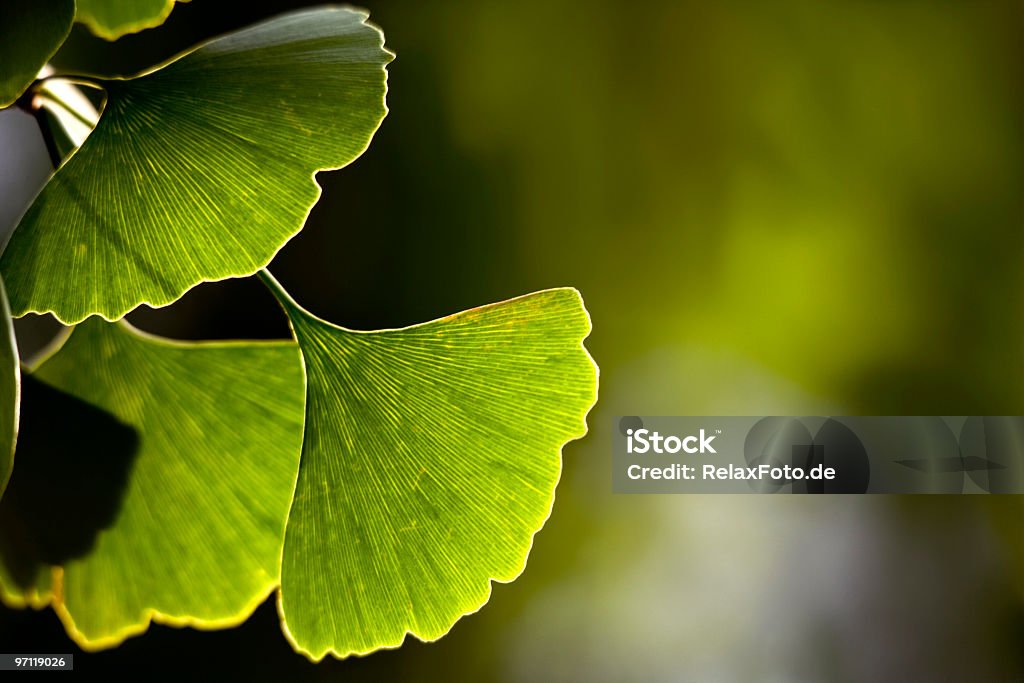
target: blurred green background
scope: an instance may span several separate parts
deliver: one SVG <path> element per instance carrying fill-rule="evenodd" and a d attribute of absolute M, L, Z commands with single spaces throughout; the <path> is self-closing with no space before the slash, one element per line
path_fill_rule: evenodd
<path fill-rule="evenodd" d="M 1024 681 L 1024 502 L 1020 496 L 928 497 L 613 496 L 610 492 L 610 436 L 614 416 L 624 414 L 1024 414 L 1024 2 L 758 2 L 588 3 L 548 2 L 367 2 L 397 59 L 389 68 L 389 114 L 368 152 L 348 169 L 318 176 L 325 192 L 303 232 L 284 248 L 271 269 L 303 305 L 334 322 L 362 329 L 404 325 L 554 285 L 579 287 L 595 321 L 588 347 L 601 367 L 601 393 L 586 440 L 568 445 L 554 515 L 536 540 L 526 574 L 438 642 L 315 667 L 289 650 L 270 601 L 242 628 L 213 634 L 159 627 L 111 652 L 75 657 L 78 673 L 165 671 L 202 679 L 485 681 Z M 54 63 L 67 70 L 130 74 L 213 35 L 305 3 L 272 2 L 246 7 L 196 0 L 178 7 L 165 26 L 108 45 L 78 26 Z M 286 336 L 286 321 L 256 280 L 202 285 L 169 309 L 136 311 L 129 318 L 143 329 L 181 338 Z M 0 612 L 0 650 L 72 651 L 52 612 Z"/>

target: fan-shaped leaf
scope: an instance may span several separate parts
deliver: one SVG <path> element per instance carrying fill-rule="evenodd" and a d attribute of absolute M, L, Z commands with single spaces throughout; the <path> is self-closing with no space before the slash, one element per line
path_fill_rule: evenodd
<path fill-rule="evenodd" d="M 271 260 L 278 249 L 300 229 L 320 190 L 312 177 L 315 170 L 342 167 L 361 154 L 385 114 L 386 64 L 391 58 L 377 29 L 365 23 L 365 13 L 329 7 L 286 15 L 210 42 L 155 71 L 132 79 L 104 81 L 108 99 L 97 127 L 81 147 L 65 161 L 21 220 L 0 260 L 14 314 L 51 311 L 63 322 L 77 322 L 94 313 L 115 320 L 145 301 L 157 307 L 171 303 L 198 282 L 249 275 Z"/>
<path fill-rule="evenodd" d="M 303 382 L 299 354 L 293 342 L 176 343 L 156 338 L 94 318 L 77 327 L 60 350 L 28 377 L 37 379 L 26 395 L 24 428 L 17 463 L 7 495 L 0 503 L 0 583 L 7 602 L 42 604 L 50 598 L 73 638 L 85 648 L 108 647 L 146 629 L 150 620 L 212 629 L 240 623 L 277 585 L 285 520 L 296 476 L 302 429 Z"/>
<path fill-rule="evenodd" d="M 158 26 L 164 22 L 174 8 L 175 0 L 77 0 L 77 11 L 76 20 L 84 24 L 95 34 L 107 40 L 113 41 L 126 34 Z"/>
<path fill-rule="evenodd" d="M 400 645 L 407 632 L 425 640 L 441 637 L 460 616 L 478 609 L 489 597 L 491 580 L 510 581 L 522 572 L 533 537 L 548 517 L 560 471 L 562 445 L 586 433 L 585 417 L 596 397 L 596 367 L 581 344 L 590 329 L 589 318 L 575 289 L 549 290 L 407 328 L 368 333 L 350 331 L 319 320 L 297 306 L 278 288 L 303 354 L 307 380 L 305 437 L 296 491 L 287 526 L 283 558 L 280 608 L 287 633 L 297 649 L 316 661 L 328 653 L 341 656 Z"/>
<path fill-rule="evenodd" d="M 3 39 L 0 43 L 0 109 L 8 106 L 17 100 L 33 81 L 41 69 L 63 43 L 69 33 L 75 13 L 75 0 L 37 0 L 30 2 L 8 1 L 0 3 L 0 26 L 3 30 Z"/>

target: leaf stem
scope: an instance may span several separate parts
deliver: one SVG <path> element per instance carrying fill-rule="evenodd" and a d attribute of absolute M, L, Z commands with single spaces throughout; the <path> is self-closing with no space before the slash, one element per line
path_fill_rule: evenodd
<path fill-rule="evenodd" d="M 57 147 L 55 134 L 50 120 L 43 109 L 40 107 L 32 109 L 32 114 L 36 120 L 39 127 L 49 158 L 54 169 L 58 169 L 62 161 L 62 157 Z"/>
<path fill-rule="evenodd" d="M 15 106 L 34 117 L 38 126 L 53 168 L 57 169 L 60 165 L 62 158 L 56 143 L 56 138 L 50 121 L 44 109 L 39 105 L 38 94 L 28 90 L 16 101 Z"/>
<path fill-rule="evenodd" d="M 294 312 L 305 313 L 305 310 L 300 306 L 296 302 L 280 283 L 265 267 L 256 273 L 262 281 L 273 294 L 287 314 Z"/>
<path fill-rule="evenodd" d="M 41 89 L 38 94 L 42 98 L 58 106 L 84 125 L 90 128 L 94 128 L 97 122 L 90 119 L 81 112 L 76 109 L 64 100 L 49 90 L 43 90 Z"/>

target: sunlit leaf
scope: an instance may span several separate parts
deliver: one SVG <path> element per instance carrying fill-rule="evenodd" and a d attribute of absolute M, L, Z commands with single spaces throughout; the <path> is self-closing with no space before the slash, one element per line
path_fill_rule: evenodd
<path fill-rule="evenodd" d="M 0 3 L 0 28 L 3 32 L 3 38 L 0 42 L 0 109 L 16 101 L 32 82 L 45 64 L 63 43 L 69 32 L 74 18 L 75 6 L 74 0 L 36 0 L 32 2 L 7 1 Z"/>
<path fill-rule="evenodd" d="M 76 328 L 60 350 L 27 378 L 22 436 L 11 485 L 0 505 L 0 576 L 5 602 L 39 605 L 50 600 L 73 638 L 85 648 L 108 647 L 146 629 L 150 621 L 208 628 L 239 624 L 277 585 L 285 520 L 296 476 L 302 430 L 303 381 L 299 353 L 292 342 L 178 343 L 147 336 L 121 323 L 114 325 L 93 318 Z"/>
<path fill-rule="evenodd" d="M 399 645 L 408 632 L 424 640 L 439 638 L 461 617 L 487 602 L 492 580 L 509 581 L 521 574 L 534 536 L 548 517 L 560 471 L 562 445 L 586 433 L 585 416 L 595 400 L 597 370 L 582 344 L 590 329 L 589 318 L 575 289 L 549 290 L 407 328 L 366 333 L 336 327 L 304 312 L 278 288 L 303 355 L 307 379 L 305 436 L 297 486 L 285 536 L 280 605 L 286 632 L 295 647 L 316 661 L 328 653 L 341 657 Z"/>
<path fill-rule="evenodd" d="M 376 28 L 366 24 L 363 12 L 329 7 L 293 13 L 217 39 L 148 74 L 133 79 L 104 81 L 108 99 L 97 128 L 52 178 L 20 222 L 0 260 L 14 315 L 50 311 L 64 322 L 77 322 L 94 313 L 115 320 L 144 301 L 156 306 L 169 304 L 199 282 L 251 274 L 271 260 L 279 248 L 300 230 L 320 191 L 312 176 L 316 170 L 342 167 L 363 152 L 385 113 L 386 63 L 391 59 Z"/>
<path fill-rule="evenodd" d="M 123 35 L 158 26 L 164 22 L 174 8 L 175 0 L 77 0 L 77 9 L 76 20 L 87 26 L 93 33 L 107 40 L 115 40 Z"/>
<path fill-rule="evenodd" d="M 20 393 L 20 378 L 19 357 L 10 313 L 2 281 L 0 281 L 0 498 L 2 498 L 13 467 L 14 451 L 18 429 Z"/>

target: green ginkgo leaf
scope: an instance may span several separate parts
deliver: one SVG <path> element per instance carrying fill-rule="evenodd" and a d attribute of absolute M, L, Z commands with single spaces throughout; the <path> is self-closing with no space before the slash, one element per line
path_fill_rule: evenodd
<path fill-rule="evenodd" d="M 249 275 L 270 261 L 281 246 L 299 231 L 320 193 L 313 172 L 344 166 L 362 153 L 385 114 L 386 65 L 391 59 L 378 29 L 366 23 L 366 13 L 341 8 L 320 8 L 285 15 L 212 41 L 151 72 L 131 79 L 102 81 L 108 97 L 100 121 L 83 145 L 62 164 L 17 226 L 0 261 L 14 315 L 47 311 L 69 324 L 96 313 L 113 321 L 144 302 L 156 307 L 169 304 L 199 282 Z"/>
<path fill-rule="evenodd" d="M 63 43 L 71 28 L 75 12 L 75 0 L 36 0 L 32 2 L 22 2 L 7 0 L 0 4 L 0 26 L 3 30 L 3 38 L 0 42 L 0 108 L 4 108 L 15 102 L 34 80 L 41 69 Z"/>
<path fill-rule="evenodd" d="M 72 637 L 86 649 L 106 648 L 146 629 L 150 620 L 209 629 L 239 624 L 277 585 L 284 527 L 296 476 L 302 435 L 303 381 L 299 352 L 293 342 L 178 343 L 151 337 L 122 324 L 109 324 L 94 318 L 76 327 L 59 351 L 28 376 L 21 444 L 10 486 L 0 505 L 0 587 L 7 603 L 37 605 L 51 601 Z"/>
<path fill-rule="evenodd" d="M 307 383 L 305 435 L 297 485 L 285 535 L 279 605 L 286 633 L 296 649 L 317 661 L 328 653 L 341 657 L 399 645 L 408 633 L 428 641 L 446 633 L 458 618 L 479 608 L 489 599 L 491 580 L 510 581 L 522 572 L 534 535 L 548 518 L 560 473 L 562 445 L 586 432 L 585 417 L 596 398 L 596 367 L 581 343 L 590 331 L 589 317 L 574 289 L 548 290 L 407 328 L 366 333 L 347 330 L 315 318 L 295 304 L 268 275 L 264 275 L 287 311 L 303 356 Z"/>
<path fill-rule="evenodd" d="M 0 498 L 1 500 L 13 468 L 15 443 L 17 438 L 20 402 L 20 376 L 19 357 L 9 308 L 2 281 L 0 281 Z"/>
<path fill-rule="evenodd" d="M 126 34 L 158 26 L 164 22 L 174 8 L 175 0 L 77 0 L 77 9 L 76 20 L 84 24 L 95 34 L 107 40 L 113 41 Z"/>

